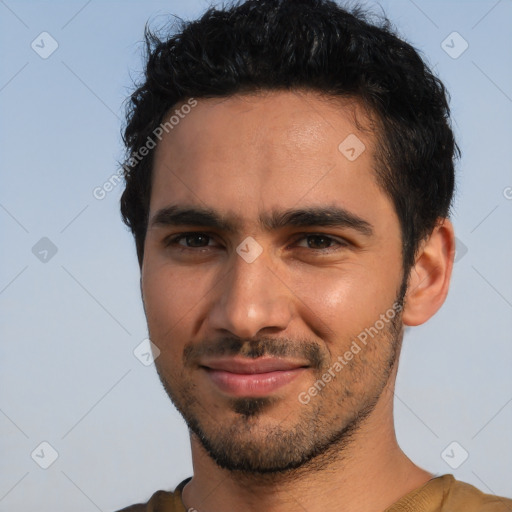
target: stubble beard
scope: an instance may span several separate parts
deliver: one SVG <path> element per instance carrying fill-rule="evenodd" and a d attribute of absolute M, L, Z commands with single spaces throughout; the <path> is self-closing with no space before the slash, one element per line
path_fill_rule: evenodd
<path fill-rule="evenodd" d="M 364 422 L 373 411 L 397 364 L 402 340 L 401 314 L 397 314 L 384 329 L 355 355 L 353 360 L 306 405 L 300 404 L 293 394 L 293 399 L 299 409 L 297 414 L 294 403 L 288 416 L 277 420 L 272 412 L 274 406 L 279 406 L 279 399 L 272 397 L 230 399 L 225 422 L 216 421 L 201 402 L 195 385 L 186 383 L 184 379 L 172 379 L 172 386 L 156 360 L 155 363 L 160 380 L 169 397 L 185 420 L 192 436 L 196 437 L 204 451 L 222 468 L 251 478 L 258 477 L 262 480 L 279 475 L 283 478 L 295 478 L 298 473 L 322 470 L 332 463 L 333 457 L 340 459 Z M 331 360 L 316 371 L 313 382 L 320 378 Z M 291 414 L 297 416 L 290 427 L 282 426 Z M 353 387 L 357 382 L 363 391 L 354 392 Z"/>

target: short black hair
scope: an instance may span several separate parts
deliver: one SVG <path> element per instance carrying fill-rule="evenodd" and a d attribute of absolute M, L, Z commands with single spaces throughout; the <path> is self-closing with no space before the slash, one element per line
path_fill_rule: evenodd
<path fill-rule="evenodd" d="M 358 7 L 348 10 L 329 0 L 247 0 L 207 10 L 201 18 L 188 22 L 181 21 L 179 30 L 164 38 L 156 36 L 146 25 L 145 36 L 147 55 L 144 81 L 129 98 L 124 139 L 128 154 L 123 166 L 126 186 L 121 198 L 122 218 L 134 235 L 139 263 L 142 267 L 150 201 L 153 151 L 142 158 L 132 158 L 151 137 L 172 107 L 190 98 L 225 97 L 239 93 L 264 91 L 297 90 L 315 91 L 325 95 L 357 100 L 374 116 L 376 124 L 376 180 L 393 202 L 402 230 L 404 273 L 410 269 L 421 241 L 429 236 L 439 220 L 448 217 L 454 189 L 454 160 L 460 154 L 451 130 L 446 89 L 412 46 L 397 36 L 386 18 L 371 16 Z"/>

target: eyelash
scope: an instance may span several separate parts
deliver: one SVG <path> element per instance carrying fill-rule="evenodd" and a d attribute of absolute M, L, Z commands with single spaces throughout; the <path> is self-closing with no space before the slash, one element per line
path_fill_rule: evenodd
<path fill-rule="evenodd" d="M 175 235 L 173 235 L 164 239 L 164 243 L 165 247 L 179 246 L 181 251 L 190 251 L 197 252 L 207 250 L 211 247 L 210 246 L 196 247 L 189 247 L 178 244 L 180 241 L 190 236 L 202 236 L 208 238 L 208 241 L 215 240 L 213 236 L 204 232 L 186 232 Z M 300 247 L 304 249 L 310 249 L 308 251 L 325 253 L 335 251 L 345 247 L 350 246 L 348 242 L 342 239 L 338 239 L 332 236 L 322 233 L 301 233 L 294 243 L 309 237 L 318 237 L 327 239 L 330 242 L 338 245 L 338 247 L 329 246 L 329 247 L 322 249 L 315 249 L 307 247 Z"/>

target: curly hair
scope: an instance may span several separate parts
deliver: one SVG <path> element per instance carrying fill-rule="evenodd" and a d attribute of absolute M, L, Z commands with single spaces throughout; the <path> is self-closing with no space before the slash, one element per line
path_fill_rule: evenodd
<path fill-rule="evenodd" d="M 209 8 L 200 19 L 187 22 L 180 20 L 179 30 L 164 38 L 158 37 L 146 26 L 145 35 L 147 58 L 143 83 L 129 97 L 123 141 L 128 152 L 123 171 L 126 186 L 121 198 L 121 215 L 134 236 L 139 263 L 142 267 L 150 201 L 153 151 L 149 151 L 143 158 L 132 158 L 146 144 L 172 107 L 191 98 L 224 97 L 247 92 L 289 90 L 310 90 L 329 96 L 355 99 L 371 113 L 376 122 L 377 149 L 375 174 L 378 183 L 394 204 L 402 234 L 404 273 L 413 265 L 419 243 L 430 235 L 439 220 L 448 217 L 454 189 L 454 160 L 460 154 L 451 130 L 446 89 L 412 46 L 396 35 L 387 19 L 381 17 L 377 22 L 358 7 L 348 11 L 331 0 L 248 0 L 217 8 Z"/>

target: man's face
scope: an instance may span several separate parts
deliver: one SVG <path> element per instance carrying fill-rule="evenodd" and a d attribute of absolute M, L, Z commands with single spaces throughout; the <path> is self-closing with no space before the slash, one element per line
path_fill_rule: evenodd
<path fill-rule="evenodd" d="M 313 93 L 274 92 L 263 96 L 236 96 L 220 99 L 202 99 L 158 145 L 155 155 L 149 220 L 142 271 L 142 292 L 151 340 L 161 351 L 155 363 L 165 389 L 206 451 L 222 467 L 262 473 L 296 468 L 344 441 L 373 409 L 389 379 L 400 345 L 402 326 L 396 303 L 403 277 L 400 226 L 391 201 L 377 185 L 374 172 L 374 137 L 370 131 L 359 132 L 354 123 L 354 108 L 361 123 L 366 120 L 355 104 L 330 103 Z"/>

